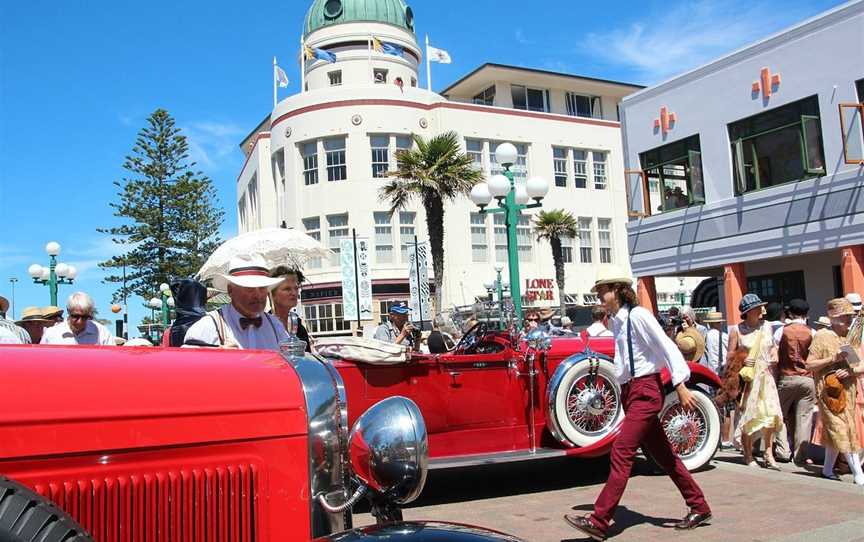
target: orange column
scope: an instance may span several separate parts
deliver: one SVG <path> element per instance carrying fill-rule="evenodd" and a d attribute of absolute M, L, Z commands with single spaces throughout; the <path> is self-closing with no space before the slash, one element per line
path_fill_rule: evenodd
<path fill-rule="evenodd" d="M 657 314 L 658 312 L 655 280 L 653 276 L 647 277 L 640 277 L 637 282 L 637 298 L 640 306 L 651 311 L 652 314 Z"/>
<path fill-rule="evenodd" d="M 859 245 L 843 248 L 841 252 L 841 271 L 844 294 L 854 293 L 864 294 L 864 260 L 864 245 Z"/>
<path fill-rule="evenodd" d="M 729 325 L 738 324 L 741 320 L 739 312 L 739 304 L 746 290 L 746 283 L 747 285 L 744 263 L 732 263 L 724 266 L 724 302 L 727 321 Z"/>

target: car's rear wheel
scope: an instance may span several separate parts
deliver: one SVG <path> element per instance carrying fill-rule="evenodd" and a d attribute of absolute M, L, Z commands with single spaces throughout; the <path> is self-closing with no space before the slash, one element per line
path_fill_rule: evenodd
<path fill-rule="evenodd" d="M 25 487 L 0 475 L 0 542 L 93 542 L 93 539 L 72 518 L 49 501 Z"/>
<path fill-rule="evenodd" d="M 659 416 L 666 435 L 674 450 L 681 458 L 685 466 L 692 472 L 705 466 L 714 456 L 719 446 L 721 425 L 718 411 L 712 400 L 703 392 L 697 389 L 690 389 L 696 401 L 696 407 L 689 411 L 685 411 L 680 404 L 677 393 L 673 391 L 666 395 L 663 407 Z"/>
<path fill-rule="evenodd" d="M 603 439 L 622 422 L 624 415 L 621 400 L 621 392 L 616 378 L 613 364 L 605 360 L 592 361 L 585 359 L 568 366 L 550 391 L 550 415 L 556 437 L 566 439 L 571 445 L 583 447 L 591 445 Z M 596 374 L 591 375 L 591 364 L 596 364 Z"/>

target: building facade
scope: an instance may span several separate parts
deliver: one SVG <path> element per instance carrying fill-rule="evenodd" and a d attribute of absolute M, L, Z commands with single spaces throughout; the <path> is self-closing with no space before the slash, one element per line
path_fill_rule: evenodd
<path fill-rule="evenodd" d="M 628 241 L 632 270 L 639 280 L 641 298 L 653 303 L 656 277 L 698 274 L 717 278 L 710 287 L 730 322 L 738 322 L 737 305 L 743 293 L 754 292 L 767 300 L 785 301 L 797 297 L 807 298 L 817 312 L 830 298 L 852 291 L 864 293 L 864 213 L 861 116 L 864 105 L 864 2 L 847 3 L 711 63 L 625 98 L 621 105 L 629 214 Z"/>
<path fill-rule="evenodd" d="M 590 290 L 598 265 L 612 263 L 627 268 L 626 223 L 627 216 L 620 128 L 617 109 L 622 97 L 642 87 L 629 84 L 486 63 L 439 94 L 417 87 L 418 71 L 424 60 L 414 32 L 413 12 L 400 0 L 315 0 L 303 27 L 305 46 L 335 54 L 335 62 L 309 59 L 305 64 L 305 91 L 282 100 L 241 145 L 247 158 L 236 184 L 240 232 L 279 225 L 304 231 L 338 253 L 339 241 L 353 234 L 368 237 L 372 243 L 373 285 L 377 316 L 386 313 L 388 303 L 408 298 L 408 242 L 427 239 L 424 210 L 418 201 L 393 215 L 378 193 L 396 164 L 396 152 L 412 146 L 412 133 L 427 138 L 449 131 L 458 133 L 464 149 L 487 176 L 498 172 L 493 149 L 504 140 L 515 144 L 520 154 L 514 169 L 518 183 L 531 176 L 545 177 L 551 186 L 542 208 L 568 210 L 579 220 L 579 237 L 565 241 L 566 291 L 571 303 L 591 303 Z M 443 278 L 443 310 L 471 304 L 488 294 L 484 285 L 495 278 L 495 264 L 507 264 L 506 232 L 500 216 L 482 215 L 466 196 L 447 205 L 445 217 L 446 274 Z M 328 260 L 310 262 L 304 272 L 310 280 L 303 288 L 302 301 L 309 330 L 318 334 L 346 333 L 352 324 L 341 319 L 341 278 L 337 255 Z M 528 305 L 559 305 L 550 245 L 536 240 L 531 221 L 534 212 L 524 215 L 518 238 L 523 295 Z M 371 37 L 402 48 L 399 56 L 370 50 Z"/>

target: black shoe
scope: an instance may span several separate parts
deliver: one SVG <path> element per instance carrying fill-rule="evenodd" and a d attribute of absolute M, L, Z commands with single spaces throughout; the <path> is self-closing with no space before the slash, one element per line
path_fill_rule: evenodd
<path fill-rule="evenodd" d="M 833 473 L 833 472 L 829 475 L 827 475 L 823 472 L 820 471 L 820 477 L 821 477 L 828 480 L 837 481 L 841 481 L 841 479 L 838 475 Z"/>
<path fill-rule="evenodd" d="M 712 518 L 712 514 L 709 512 L 701 514 L 693 512 L 690 512 L 678 523 L 674 526 L 676 530 L 688 530 L 693 529 L 703 524 Z"/>
<path fill-rule="evenodd" d="M 565 521 L 574 528 L 589 536 L 596 541 L 601 542 L 606 539 L 606 534 L 593 524 L 588 515 L 581 516 L 566 514 L 564 516 Z"/>

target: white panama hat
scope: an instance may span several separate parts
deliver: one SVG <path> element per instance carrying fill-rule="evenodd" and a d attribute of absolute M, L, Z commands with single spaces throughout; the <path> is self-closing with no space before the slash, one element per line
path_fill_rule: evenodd
<path fill-rule="evenodd" d="M 228 263 L 228 273 L 215 276 L 212 280 L 212 284 L 215 289 L 226 292 L 229 283 L 244 288 L 265 288 L 272 289 L 283 281 L 285 277 L 277 278 L 269 277 L 269 270 L 263 257 L 257 254 L 245 256 L 235 256 Z"/>
<path fill-rule="evenodd" d="M 625 284 L 632 287 L 633 281 L 620 267 L 613 265 L 606 265 L 598 270 L 595 283 L 591 290 L 592 293 L 597 293 L 597 287 L 601 285 L 612 284 Z"/>

